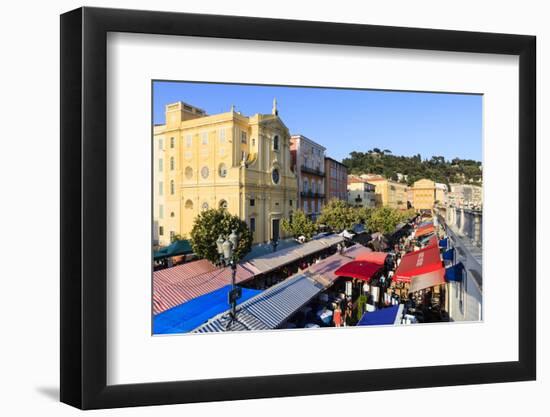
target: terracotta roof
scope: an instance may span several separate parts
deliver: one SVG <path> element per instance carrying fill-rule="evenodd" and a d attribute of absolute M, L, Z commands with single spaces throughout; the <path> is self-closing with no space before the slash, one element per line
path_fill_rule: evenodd
<path fill-rule="evenodd" d="M 352 177 L 348 176 L 348 184 L 351 183 L 370 183 L 371 180 L 367 180 L 359 177 Z"/>

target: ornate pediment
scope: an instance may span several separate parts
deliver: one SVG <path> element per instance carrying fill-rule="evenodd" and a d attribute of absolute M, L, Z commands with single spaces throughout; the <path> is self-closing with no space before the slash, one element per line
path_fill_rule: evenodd
<path fill-rule="evenodd" d="M 287 127 L 278 116 L 268 115 L 262 118 L 261 124 L 262 128 L 269 130 L 276 131 L 280 133 L 284 132 L 288 134 L 289 131 Z"/>

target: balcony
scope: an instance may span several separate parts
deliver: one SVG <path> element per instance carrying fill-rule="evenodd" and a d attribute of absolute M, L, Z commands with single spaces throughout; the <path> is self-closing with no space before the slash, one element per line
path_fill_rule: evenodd
<path fill-rule="evenodd" d="M 325 198 L 325 194 L 323 193 L 315 193 L 311 191 L 301 191 L 300 194 L 301 197 L 308 198 L 314 198 L 323 199 Z"/>
<path fill-rule="evenodd" d="M 302 165 L 301 168 L 301 172 L 303 172 L 315 175 L 321 177 L 325 177 L 325 173 L 323 172 L 319 169 L 310 168 L 304 165 Z"/>

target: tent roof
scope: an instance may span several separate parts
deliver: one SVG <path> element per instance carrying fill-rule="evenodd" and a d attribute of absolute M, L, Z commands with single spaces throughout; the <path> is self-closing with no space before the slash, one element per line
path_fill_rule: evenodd
<path fill-rule="evenodd" d="M 193 253 L 192 246 L 188 240 L 182 239 L 184 240 L 178 240 L 165 247 L 154 253 L 154 259 L 157 260 L 163 259 L 169 257 Z"/>
<path fill-rule="evenodd" d="M 357 325 L 358 326 L 381 325 L 399 324 L 403 311 L 403 304 L 397 305 L 381 309 L 371 312 L 366 312 L 361 318 Z"/>
<path fill-rule="evenodd" d="M 364 261 L 380 265 L 384 265 L 388 254 L 387 252 L 375 252 L 369 251 L 371 252 L 366 252 L 358 255 L 355 260 L 358 261 Z"/>
<path fill-rule="evenodd" d="M 355 278 L 368 281 L 383 267 L 381 265 L 369 262 L 363 261 L 351 261 L 341 267 L 335 271 L 335 275 L 348 277 Z"/>
<path fill-rule="evenodd" d="M 302 306 L 317 294 L 332 284 L 336 278 L 335 269 L 351 261 L 356 256 L 370 250 L 360 245 L 355 245 L 346 249 L 343 254 L 336 253 L 326 258 L 322 261 L 309 267 L 304 273 L 299 273 L 272 287 L 242 304 L 238 311 L 238 322 L 231 322 L 231 330 L 262 330 L 276 328 Z M 196 329 L 195 332 L 214 332 L 225 331 L 228 320 L 227 314 L 220 314 L 205 324 Z"/>
<path fill-rule="evenodd" d="M 245 255 L 241 260 L 241 262 L 245 262 L 253 259 L 259 257 L 273 253 L 273 248 L 272 244 L 268 242 L 269 243 L 261 243 L 253 245 L 250 252 Z M 295 247 L 301 244 L 296 240 L 291 238 L 289 239 L 279 239 L 277 247 L 277 252 L 291 247 Z"/>
<path fill-rule="evenodd" d="M 251 259 L 242 265 L 249 265 L 261 273 L 265 273 L 281 267 L 314 253 L 321 251 L 344 241 L 343 237 L 336 235 L 332 235 L 324 237 L 317 238 L 303 244 L 286 248 L 277 252 L 273 252 L 257 258 Z"/>
<path fill-rule="evenodd" d="M 399 265 L 393 277 L 394 280 L 400 282 L 411 282 L 411 277 L 442 269 L 443 268 L 438 246 L 432 246 L 428 246 L 418 251 L 410 252 L 403 256 Z"/>
<path fill-rule="evenodd" d="M 230 319 L 227 313 L 218 315 L 193 331 L 197 333 L 220 332 L 228 331 L 263 330 L 275 329 L 287 320 L 294 313 L 325 288 L 322 284 L 303 274 L 298 274 L 270 288 L 242 303 L 237 310 L 237 321 L 230 322 L 230 326 L 228 330 L 227 325 Z"/>
<path fill-rule="evenodd" d="M 231 285 L 227 285 L 216 290 L 193 299 L 154 316 L 153 329 L 153 334 L 162 334 L 185 333 L 190 331 L 196 328 L 214 316 L 230 309 L 228 301 L 228 294 L 231 289 Z M 242 288 L 242 295 L 238 302 L 240 304 L 262 292 L 257 290 Z"/>
<path fill-rule="evenodd" d="M 337 270 L 342 266 L 352 261 L 355 256 L 355 258 L 371 251 L 369 249 L 357 244 L 346 249 L 343 254 L 336 253 L 309 267 L 304 273 L 319 282 L 323 283 L 327 287 L 331 285 L 338 277 L 335 272 Z"/>

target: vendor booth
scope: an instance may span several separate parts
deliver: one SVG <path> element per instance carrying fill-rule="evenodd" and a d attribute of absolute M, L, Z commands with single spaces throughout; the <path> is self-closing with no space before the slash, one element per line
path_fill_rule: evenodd
<path fill-rule="evenodd" d="M 387 325 L 395 325 L 400 324 L 402 319 L 404 306 L 401 304 L 381 309 L 371 312 L 366 312 L 361 318 L 357 324 L 357 326 Z"/>
<path fill-rule="evenodd" d="M 384 265 L 389 254 L 386 252 L 366 252 L 357 256 L 355 260 L 358 261 L 363 261 L 383 266 Z"/>
<path fill-rule="evenodd" d="M 335 275 L 340 276 L 360 279 L 361 280 L 368 281 L 382 269 L 383 265 L 378 264 L 364 261 L 355 260 L 348 263 L 344 265 L 335 271 Z"/>

